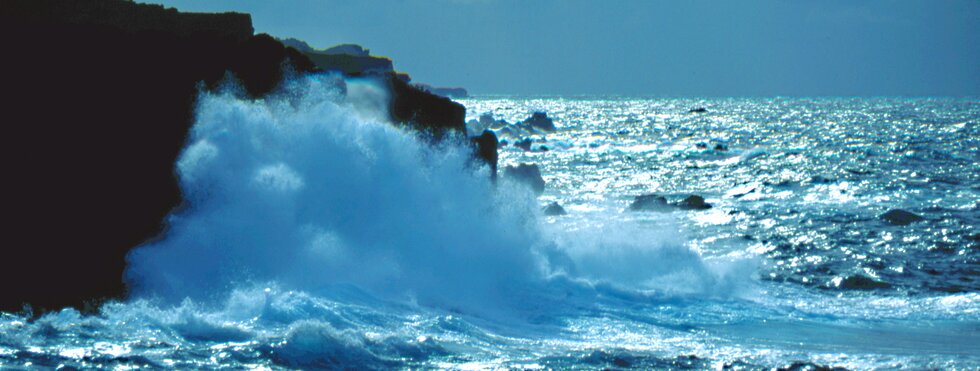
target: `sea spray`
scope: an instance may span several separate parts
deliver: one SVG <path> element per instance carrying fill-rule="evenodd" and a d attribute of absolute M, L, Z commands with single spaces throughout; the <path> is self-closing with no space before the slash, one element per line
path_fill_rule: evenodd
<path fill-rule="evenodd" d="M 284 289 L 313 292 L 338 285 L 351 285 L 383 298 L 495 318 L 537 300 L 550 297 L 558 285 L 548 281 L 557 276 L 573 280 L 587 302 L 593 284 L 666 293 L 717 293 L 727 280 L 705 264 L 697 253 L 683 246 L 682 237 L 649 232 L 629 226 L 594 228 L 572 233 L 543 234 L 536 198 L 524 185 L 506 180 L 493 184 L 485 167 L 475 165 L 464 139 L 454 136 L 437 143 L 385 121 L 386 91 L 366 78 L 347 82 L 330 75 L 295 78 L 276 94 L 257 100 L 243 99 L 233 86 L 217 92 L 202 92 L 196 119 L 187 147 L 176 166 L 187 204 L 169 217 L 166 237 L 135 249 L 128 257 L 127 281 L 135 298 L 151 298 L 173 303 L 189 298 L 199 302 L 221 300 L 235 288 L 270 284 Z"/>
<path fill-rule="evenodd" d="M 505 179 L 491 186 L 484 170 L 465 161 L 470 150 L 455 141 L 434 144 L 386 124 L 372 103 L 384 102 L 383 90 L 356 92 L 341 80 L 295 81 L 280 94 L 257 102 L 226 92 L 203 95 L 196 131 L 179 164 L 187 205 L 173 214 L 170 232 L 142 250 L 132 299 L 105 304 L 94 316 L 69 309 L 36 317 L 0 312 L 0 368 L 330 368 L 624 368 L 653 369 L 721 367 L 768 368 L 822 365 L 862 369 L 906 367 L 948 369 L 978 367 L 977 310 L 980 297 L 970 282 L 971 239 L 954 254 L 930 249 L 931 241 L 972 237 L 973 214 L 974 162 L 929 163 L 930 168 L 960 183 L 910 182 L 896 191 L 892 177 L 854 173 L 849 194 L 873 202 L 864 213 L 805 198 L 826 185 L 807 182 L 815 174 L 851 174 L 835 167 L 861 155 L 831 141 L 813 141 L 820 150 L 801 155 L 786 151 L 729 165 L 700 162 L 702 149 L 679 150 L 660 135 L 669 129 L 679 141 L 710 131 L 731 133 L 730 152 L 712 155 L 715 160 L 752 147 L 797 148 L 798 134 L 785 135 L 787 128 L 808 129 L 819 139 L 833 130 L 851 130 L 850 136 L 868 144 L 891 175 L 906 167 L 908 154 L 892 152 L 875 141 L 882 133 L 903 132 L 964 158 L 975 152 L 976 127 L 960 124 L 976 116 L 976 104 L 871 101 L 873 105 L 921 115 L 937 124 L 923 125 L 891 121 L 857 124 L 847 116 L 868 117 L 866 101 L 831 109 L 802 107 L 807 122 L 777 121 L 771 101 L 752 99 L 711 105 L 728 120 L 708 121 L 682 112 L 669 114 L 676 100 L 543 100 L 542 106 L 565 120 L 546 140 L 571 144 L 542 154 L 503 147 L 501 163 L 536 162 L 548 185 L 540 200 Z M 406 237 L 348 237 L 362 230 L 390 233 L 394 226 L 375 225 L 355 230 L 376 211 L 405 211 L 388 204 L 359 213 L 336 200 L 328 211 L 309 211 L 303 205 L 344 192 L 356 195 L 396 181 L 402 164 L 423 166 L 414 169 L 435 180 L 461 183 L 432 194 L 411 183 L 390 199 L 406 203 L 429 194 L 428 203 L 452 205 L 468 195 L 479 212 L 463 213 L 516 243 L 491 250 L 532 266 L 502 281 L 479 265 L 462 266 L 494 282 L 487 286 L 465 274 L 434 268 L 463 261 L 462 253 L 426 265 L 405 255 L 442 256 L 445 246 Z M 262 118 L 269 133 L 294 124 L 311 101 L 333 109 L 311 115 L 327 127 L 297 132 L 319 137 L 310 147 L 331 161 L 315 166 L 288 154 L 308 142 L 240 129 Z M 841 275 L 850 264 L 897 286 L 954 281 L 969 292 L 850 290 L 819 286 L 823 277 Z M 924 211 L 930 221 L 909 228 L 878 224 L 875 206 L 919 192 L 943 207 Z M 694 192 L 716 206 L 711 211 L 622 212 L 635 195 L 651 192 L 680 198 Z M 392 283 L 369 279 L 375 264 L 414 268 L 453 283 L 443 287 L 412 277 Z M 402 221 L 433 237 L 478 229 L 460 221 L 438 229 L 425 208 Z M 570 213 L 561 217 L 538 215 L 538 202 L 559 201 Z M 264 251 L 253 235 L 278 230 L 273 251 Z M 418 150 L 380 149 L 368 133 Z M 753 184 L 755 198 L 725 195 L 734 185 Z M 931 135 L 951 121 L 960 139 Z M 643 117 L 643 106 L 665 118 L 655 120 L 620 120 L 629 116 Z M 519 98 L 487 100 L 495 108 L 521 104 Z M 941 280 L 917 272 L 943 261 L 937 267 Z M 322 168 L 350 172 L 331 178 L 315 174 Z M 359 169 L 336 161 L 391 165 Z M 370 260 L 369 252 L 407 260 Z M 421 153 L 420 159 L 397 161 L 402 153 Z M 596 112 L 606 106 L 617 110 L 576 117 L 573 112 Z M 209 129 L 207 117 L 230 120 Z M 757 116 L 740 131 L 745 111 Z M 383 251 L 379 240 L 407 253 Z M 804 181 L 788 186 L 770 176 Z M 251 248 L 263 256 L 256 258 L 238 249 Z M 509 121 L 526 117 L 523 105 L 513 117 Z M 501 317 L 516 307 L 521 317 Z M 759 125 L 778 129 L 758 135 Z M 471 112 L 487 111 L 470 100 Z M 480 236 L 499 244 L 504 237 Z M 468 251 L 481 265 L 485 256 Z M 458 287 L 480 288 L 469 294 Z"/>
<path fill-rule="evenodd" d="M 188 147 L 177 163 L 177 171 L 188 205 L 170 217 L 165 238 L 134 250 L 128 257 L 127 279 L 135 297 L 154 297 L 173 302 L 188 297 L 200 300 L 250 282 L 273 281 L 288 287 L 309 290 L 329 284 L 349 283 L 386 297 L 412 298 L 424 304 L 484 307 L 504 300 L 508 286 L 523 287 L 536 281 L 540 267 L 531 249 L 537 242 L 532 203 L 509 197 L 494 189 L 485 168 L 475 167 L 468 150 L 457 137 L 433 146 L 407 132 L 379 119 L 377 99 L 367 103 L 344 92 L 378 92 L 361 80 L 356 89 L 347 89 L 332 76 L 302 77 L 286 85 L 281 93 L 262 100 L 244 100 L 230 90 L 202 93 Z"/>

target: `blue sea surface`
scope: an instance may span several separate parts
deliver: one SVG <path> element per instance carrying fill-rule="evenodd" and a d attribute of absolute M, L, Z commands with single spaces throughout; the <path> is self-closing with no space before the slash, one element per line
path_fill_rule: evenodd
<path fill-rule="evenodd" d="M 189 206 L 170 215 L 167 236 L 137 248 L 128 256 L 131 299 L 106 304 L 94 315 L 69 309 L 32 318 L 28 313 L 0 313 L 0 368 L 353 369 L 433 368 L 446 369 L 751 369 L 777 367 L 911 368 L 977 369 L 980 359 L 980 100 L 964 98 L 782 98 L 476 97 L 464 99 L 471 131 L 494 130 L 502 141 L 499 180 L 491 182 L 487 167 L 474 163 L 461 137 L 434 141 L 384 122 L 385 93 L 369 82 L 318 76 L 293 81 L 282 93 L 262 100 L 241 99 L 233 92 L 202 93 L 192 136 L 176 167 Z M 657 194 L 672 203 L 697 194 L 713 207 L 702 210 L 629 211 L 635 196 Z M 507 174 L 507 166 L 538 164 L 546 187 L 541 196 Z M 536 111 L 547 112 L 557 129 L 551 133 L 519 124 Z M 923 218 L 906 226 L 890 223 L 880 216 L 893 208 L 906 210 Z M 556 201 L 568 214 L 545 215 L 541 208 Z M 530 138 L 529 150 L 513 145 Z"/>

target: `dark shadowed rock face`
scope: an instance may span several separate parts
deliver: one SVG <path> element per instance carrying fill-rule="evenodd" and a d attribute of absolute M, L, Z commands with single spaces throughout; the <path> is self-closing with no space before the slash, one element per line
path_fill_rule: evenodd
<path fill-rule="evenodd" d="M 124 0 L 0 0 L 0 80 L 8 98 L 4 107 L 4 132 L 0 144 L 0 164 L 6 173 L 0 189 L 7 198 L 3 210 L 14 223 L 0 235 L 0 253 L 4 258 L 0 281 L 6 283 L 0 298 L 0 310 L 14 311 L 29 303 L 37 311 L 82 305 L 125 295 L 122 277 L 128 250 L 161 233 L 164 219 L 182 200 L 173 169 L 192 122 L 194 103 L 200 88 L 213 89 L 230 74 L 236 77 L 247 95 L 256 99 L 274 90 L 288 71 L 302 73 L 320 70 L 303 54 L 266 35 L 254 35 L 249 14 L 189 14 L 155 5 L 138 4 Z M 412 87 L 394 73 L 383 74 L 392 91 L 391 118 L 439 138 L 449 131 L 465 132 L 463 106 Z M 483 136 L 476 140 L 479 157 L 496 167 L 496 139 Z"/>
<path fill-rule="evenodd" d="M 0 75 L 10 98 L 4 112 L 6 121 L 0 160 L 8 175 L 0 188 L 9 197 L 4 210 L 18 223 L 0 238 L 7 266 L 0 270 L 1 282 L 13 282 L 0 297 L 0 310 L 17 310 L 28 303 L 40 311 L 121 296 L 124 292 L 122 277 L 127 250 L 161 233 L 163 218 L 182 201 L 172 168 L 186 138 L 198 89 L 215 87 L 231 72 L 249 96 L 258 97 L 270 92 L 282 81 L 285 69 L 303 73 L 318 70 L 306 56 L 266 35 L 254 36 L 249 14 L 194 14 L 122 0 L 4 0 L 0 2 L 0 43 L 7 58 L 0 58 Z M 386 75 L 392 91 L 392 118 L 440 138 L 448 131 L 464 132 L 464 107 L 410 86 L 392 73 Z M 496 138 L 484 136 L 476 139 L 478 156 L 496 168 Z"/>
<path fill-rule="evenodd" d="M 498 140 L 493 131 L 485 130 L 481 136 L 472 139 L 476 148 L 476 157 L 481 159 L 489 165 L 491 170 L 491 177 L 496 178 L 498 159 Z"/>
<path fill-rule="evenodd" d="M 908 225 L 912 223 L 924 220 L 921 216 L 915 214 L 901 209 L 892 209 L 885 213 L 880 216 L 880 218 L 892 224 L 897 225 Z"/>
<path fill-rule="evenodd" d="M 509 166 L 504 169 L 504 176 L 526 184 L 538 194 L 544 193 L 545 183 L 541 175 L 539 167 L 535 164 L 529 164 L 523 163 L 516 166 Z"/>
<path fill-rule="evenodd" d="M 450 132 L 465 134 L 466 130 L 465 123 L 465 109 L 462 105 L 447 98 L 431 94 L 409 84 L 401 79 L 391 77 L 387 79 L 393 97 L 391 102 L 390 113 L 393 121 L 406 123 L 415 129 L 431 133 L 436 138 L 440 138 Z"/>
<path fill-rule="evenodd" d="M 22 22 L 38 24 L 42 23 L 68 25 L 102 26 L 134 33 L 141 32 L 164 33 L 180 37 L 200 36 L 213 37 L 229 37 L 237 41 L 243 41 L 252 37 L 254 31 L 250 15 L 242 13 L 188 13 L 154 4 L 139 4 L 129 0 L 2 0 L 3 16 Z"/>
<path fill-rule="evenodd" d="M 283 64 L 297 71 L 312 71 L 312 64 L 293 49 L 287 49 L 267 35 L 254 36 L 247 14 L 187 15 L 155 5 L 138 5 L 127 1 L 7 0 L 0 2 L 0 41 L 5 57 L 0 59 L 0 73 L 6 98 L 0 163 L 6 174 L 0 188 L 7 199 L 3 208 L 9 220 L 16 221 L 0 237 L 5 264 L 0 271 L 0 282 L 6 282 L 0 301 L 0 310 L 18 310 L 27 302 L 40 311 L 123 295 L 122 274 L 127 250 L 160 233 L 164 217 L 182 201 L 173 170 L 174 163 L 185 142 L 199 85 L 214 87 L 231 71 L 249 95 L 258 96 L 272 91 L 283 77 Z"/>

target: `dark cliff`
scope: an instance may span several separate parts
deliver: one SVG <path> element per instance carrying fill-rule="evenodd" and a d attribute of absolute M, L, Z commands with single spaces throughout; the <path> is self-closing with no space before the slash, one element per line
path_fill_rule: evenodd
<path fill-rule="evenodd" d="M 0 163 L 6 173 L 0 189 L 5 197 L 4 212 L 8 224 L 0 238 L 2 260 L 0 310 L 19 310 L 25 303 L 42 310 L 94 302 L 124 294 L 122 275 L 126 251 L 162 231 L 164 217 L 182 201 L 172 167 L 185 141 L 199 84 L 215 86 L 230 72 L 238 78 L 249 95 L 258 96 L 271 91 L 280 81 L 284 64 L 298 71 L 313 71 L 312 64 L 299 53 L 264 35 L 253 36 L 248 14 L 182 14 L 170 9 L 118 0 L 95 1 L 5 0 L 0 1 L 0 76 L 4 82 L 3 137 L 0 147 Z"/>
<path fill-rule="evenodd" d="M 165 227 L 164 218 L 182 201 L 173 169 L 192 122 L 194 102 L 200 88 L 214 88 L 230 73 L 238 79 L 247 94 L 256 98 L 272 91 L 282 81 L 284 70 L 302 73 L 320 70 L 307 56 L 266 35 L 254 35 L 249 14 L 196 14 L 123 0 L 0 0 L 0 78 L 4 82 L 3 135 L 0 144 L 0 162 L 5 174 L 0 190 L 6 199 L 3 210 L 8 224 L 0 238 L 0 311 L 17 311 L 27 304 L 40 311 L 68 306 L 84 307 L 126 294 L 122 276 L 128 250 L 161 233 Z M 384 75 L 393 88 L 392 119 L 429 131 L 462 130 L 465 111 L 460 105 L 409 87 L 393 73 Z"/>

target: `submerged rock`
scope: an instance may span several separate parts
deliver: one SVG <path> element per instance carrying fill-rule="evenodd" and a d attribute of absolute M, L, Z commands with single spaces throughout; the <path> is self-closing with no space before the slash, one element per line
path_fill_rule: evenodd
<path fill-rule="evenodd" d="M 557 202 L 553 202 L 543 208 L 543 214 L 550 216 L 558 216 L 567 214 L 566 210 L 559 204 Z"/>
<path fill-rule="evenodd" d="M 908 225 L 912 223 L 924 220 L 925 219 L 920 216 L 905 210 L 899 209 L 892 209 L 885 213 L 880 216 L 880 218 L 892 224 L 897 225 Z"/>
<path fill-rule="evenodd" d="M 535 164 L 522 163 L 517 166 L 509 166 L 504 169 L 504 176 L 529 185 L 537 194 L 543 193 L 545 188 L 545 182 L 541 175 L 539 167 Z"/>

